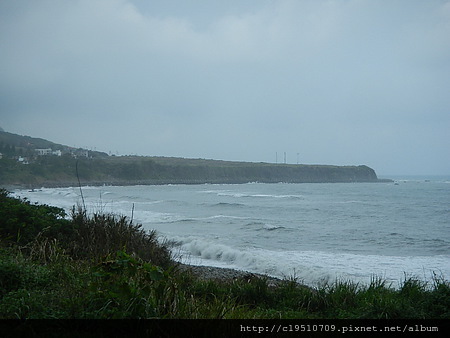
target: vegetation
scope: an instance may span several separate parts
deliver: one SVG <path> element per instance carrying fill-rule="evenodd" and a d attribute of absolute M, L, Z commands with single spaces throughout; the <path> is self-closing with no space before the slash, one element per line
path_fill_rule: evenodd
<path fill-rule="evenodd" d="M 140 225 L 123 216 L 97 214 L 87 215 L 82 208 L 74 208 L 70 217 L 61 209 L 45 205 L 32 204 L 25 200 L 13 198 L 4 190 L 0 190 L 0 319 L 11 318 L 29 319 L 37 318 L 264 318 L 444 318 L 450 317 L 450 283 L 437 276 L 430 284 L 408 277 L 398 289 L 393 289 L 381 279 L 374 278 L 370 285 L 361 285 L 347 281 L 338 281 L 312 289 L 299 285 L 295 279 L 286 280 L 276 286 L 269 286 L 266 279 L 250 275 L 245 278 L 222 281 L 202 280 L 183 270 L 173 261 L 167 244 L 157 241 L 155 233 L 143 231 Z"/>
<path fill-rule="evenodd" d="M 31 163 L 25 165 L 12 159 L 5 158 L 0 160 L 0 186 L 15 185 L 30 188 L 77 185 L 76 167 L 78 162 L 79 178 L 83 184 L 96 185 L 177 184 L 220 183 L 238 183 L 257 182 L 272 183 L 285 182 L 298 183 L 331 182 L 378 182 L 377 176 L 371 168 L 364 166 L 291 165 L 262 163 L 230 162 L 207 160 L 173 159 L 154 157 L 137 157 L 133 156 L 97 158 L 74 158 L 67 155 L 62 157 L 52 156 L 40 156 Z"/>
<path fill-rule="evenodd" d="M 126 156 L 109 156 L 105 153 L 72 148 L 40 139 L 17 135 L 0 131 L 0 152 L 2 156 L 0 160 L 0 186 L 12 186 L 16 185 L 29 188 L 39 188 L 43 186 L 76 186 L 78 177 L 84 184 L 97 185 L 109 184 L 114 185 L 152 184 L 181 183 L 185 184 L 208 183 L 233 183 L 262 182 L 268 183 L 287 182 L 295 183 L 312 182 L 374 182 L 378 181 L 375 171 L 367 166 L 296 165 L 288 164 L 258 163 L 222 161 L 211 160 L 158 157 Z M 55 151 L 61 151 L 62 156 L 48 155 L 38 157 L 35 149 L 46 148 Z"/>

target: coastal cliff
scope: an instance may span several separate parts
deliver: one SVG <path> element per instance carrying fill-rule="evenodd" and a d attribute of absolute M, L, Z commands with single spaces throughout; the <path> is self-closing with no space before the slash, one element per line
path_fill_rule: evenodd
<path fill-rule="evenodd" d="M 148 157 L 113 157 L 109 158 L 77 159 L 65 157 L 41 158 L 33 163 L 25 165 L 9 160 L 0 160 L 0 186 L 23 186 L 29 188 L 46 186 L 47 187 L 70 186 L 78 185 L 78 179 L 82 185 L 104 185 L 171 184 L 202 184 L 206 183 L 217 184 L 235 184 L 252 182 L 269 183 L 323 183 L 354 182 L 379 182 L 374 170 L 366 166 L 295 165 L 259 163 L 212 161 L 198 160 L 180 159 L 176 159 L 175 164 L 166 163 L 170 158 L 163 159 Z"/>
<path fill-rule="evenodd" d="M 6 150 L 0 160 L 0 186 L 19 186 L 29 188 L 44 187 L 72 186 L 80 184 L 87 185 L 183 184 L 226 183 L 234 184 L 252 182 L 271 183 L 326 183 L 349 182 L 380 182 L 374 170 L 365 165 L 349 166 L 258 163 L 164 157 L 130 156 L 109 156 L 105 153 L 88 151 L 83 149 L 76 149 L 39 139 L 1 132 L 2 149 Z M 43 150 L 38 147 L 49 147 Z M 41 154 L 46 151 L 45 155 Z"/>

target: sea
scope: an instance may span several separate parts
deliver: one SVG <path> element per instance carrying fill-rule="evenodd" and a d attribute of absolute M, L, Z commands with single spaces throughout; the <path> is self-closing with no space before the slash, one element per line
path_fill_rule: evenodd
<path fill-rule="evenodd" d="M 118 186 L 92 186 L 27 190 L 16 190 L 13 194 L 31 201 L 64 208 L 69 214 L 73 206 L 84 205 L 89 212 L 104 212 L 127 216 L 147 230 L 156 230 L 160 240 L 171 243 L 173 256 L 182 263 L 230 268 L 295 280 L 313 287 L 340 280 L 366 284 L 381 278 L 394 288 L 399 287 L 407 278 L 415 278 L 432 284 L 435 278 L 449 280 L 450 276 L 450 177 L 406 178 L 397 177 L 394 182 L 374 183 L 341 183 L 265 184 L 261 183 L 235 184 Z"/>

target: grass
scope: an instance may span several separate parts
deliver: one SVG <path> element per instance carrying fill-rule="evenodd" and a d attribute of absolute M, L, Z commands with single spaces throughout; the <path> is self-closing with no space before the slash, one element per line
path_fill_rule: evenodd
<path fill-rule="evenodd" d="M 445 319 L 450 317 L 450 284 L 442 277 L 436 275 L 430 283 L 411 278 L 405 278 L 399 288 L 393 288 L 382 279 L 374 277 L 368 286 L 343 280 L 320 285 L 312 289 L 300 285 L 293 279 L 284 281 L 276 287 L 269 286 L 265 278 L 252 277 L 223 281 L 202 280 L 179 268 L 173 259 L 167 245 L 158 241 L 154 232 L 145 232 L 139 224 L 135 224 L 126 217 L 100 213 L 88 215 L 81 209 L 74 209 L 69 217 L 64 217 L 62 210 L 40 205 L 32 205 L 26 201 L 11 198 L 2 190 L 0 208 L 0 319 L 73 318 L 113 319 L 118 318 L 252 319 L 335 318 L 349 319 L 364 318 L 403 319 L 407 318 L 422 319 Z M 35 215 L 48 215 L 40 218 Z"/>

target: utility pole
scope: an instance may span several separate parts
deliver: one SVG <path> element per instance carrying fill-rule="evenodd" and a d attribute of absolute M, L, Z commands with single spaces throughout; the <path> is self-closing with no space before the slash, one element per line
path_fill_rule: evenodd
<path fill-rule="evenodd" d="M 299 153 L 297 153 L 297 166 L 299 163 Z"/>
<path fill-rule="evenodd" d="M 278 156 L 276 151 L 276 165 L 278 162 Z"/>
<path fill-rule="evenodd" d="M 286 164 L 286 152 L 284 152 L 284 164 Z"/>

